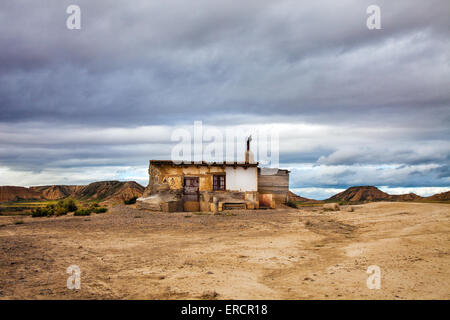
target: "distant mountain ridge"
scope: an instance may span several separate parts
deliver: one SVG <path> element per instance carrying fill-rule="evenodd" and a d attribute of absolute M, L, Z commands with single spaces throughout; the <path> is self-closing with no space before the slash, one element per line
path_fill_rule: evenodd
<path fill-rule="evenodd" d="M 429 197 L 423 197 L 418 195 L 414 193 L 410 193 L 408 194 L 394 195 L 390 195 L 390 196 L 392 200 L 401 201 L 411 201 L 428 199 L 429 201 Z"/>
<path fill-rule="evenodd" d="M 449 191 L 441 193 L 437 194 L 436 194 L 427 198 L 428 199 L 434 201 L 450 201 L 450 191 Z"/>
<path fill-rule="evenodd" d="M 29 189 L 29 188 L 14 186 L 0 186 L 0 202 L 5 201 L 13 201 L 17 199 L 42 199 L 42 197 L 40 193 L 34 190 Z"/>
<path fill-rule="evenodd" d="M 332 202 L 341 202 L 339 201 L 354 203 L 362 202 L 381 201 L 446 201 L 450 201 L 450 191 L 438 194 L 428 197 L 423 197 L 413 193 L 397 195 L 391 195 L 380 190 L 374 186 L 353 186 L 355 187 L 350 187 L 344 191 L 337 194 L 323 201 Z M 298 197 L 306 200 L 294 200 L 297 201 L 302 201 L 306 202 L 315 200 Z M 293 197 L 290 198 L 294 199 Z"/>
<path fill-rule="evenodd" d="M 324 201 L 311 199 L 303 197 L 302 197 L 296 194 L 291 191 L 289 191 L 288 194 L 288 200 L 291 201 L 303 202 L 308 203 L 308 202 L 315 203 L 323 202 Z"/>
<path fill-rule="evenodd" d="M 94 182 L 88 185 L 56 185 L 24 187 L 12 186 L 0 186 L 0 202 L 23 200 L 57 200 L 69 197 L 81 200 L 121 201 L 135 197 L 141 197 L 146 188 L 134 181 L 119 182 L 121 181 L 101 181 L 99 182 Z M 320 203 L 326 201 L 332 201 L 337 202 L 341 201 L 357 203 L 358 202 L 383 201 L 418 201 L 422 200 L 429 201 L 450 201 L 450 191 L 441 193 L 428 197 L 422 197 L 413 193 L 398 195 L 391 195 L 380 190 L 374 186 L 355 186 L 347 189 L 325 200 L 318 200 L 310 199 L 297 195 L 290 191 L 288 195 L 289 200 L 308 203 Z"/>
<path fill-rule="evenodd" d="M 354 187 L 351 187 L 342 192 L 339 193 L 327 199 L 327 200 L 332 201 L 346 201 L 350 202 L 369 201 L 375 201 L 386 200 L 390 199 L 390 195 L 384 192 L 373 186 L 358 186 Z"/>
<path fill-rule="evenodd" d="M 134 197 L 138 197 L 142 195 L 145 188 L 134 181 L 128 181 L 124 182 L 116 181 L 103 181 L 92 183 L 88 185 L 62 185 L 34 186 L 29 188 L 12 186 L 0 186 L 0 201 L 35 200 L 57 200 L 69 197 L 81 200 L 120 201 Z"/>
<path fill-rule="evenodd" d="M 356 187 L 351 187 L 342 192 L 335 195 L 326 200 L 335 201 L 357 202 L 366 201 L 411 201 L 427 199 L 424 197 L 422 197 L 413 193 L 397 195 L 391 195 L 380 190 L 374 186 L 354 186 Z"/>

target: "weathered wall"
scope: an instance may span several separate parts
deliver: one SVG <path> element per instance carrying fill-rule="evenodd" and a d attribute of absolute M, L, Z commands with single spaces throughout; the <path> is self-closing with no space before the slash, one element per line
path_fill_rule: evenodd
<path fill-rule="evenodd" d="M 184 177 L 199 177 L 199 191 L 213 191 L 213 174 L 225 173 L 225 168 L 217 166 L 213 166 L 209 167 L 205 166 L 183 166 L 161 165 L 156 166 L 152 165 L 149 169 L 149 173 L 150 179 L 148 188 L 150 193 L 159 191 L 156 190 L 158 185 L 166 185 L 171 190 L 183 190 L 183 185 Z"/>
<path fill-rule="evenodd" d="M 289 172 L 286 170 L 278 170 L 277 174 L 270 175 L 266 175 L 258 174 L 258 192 L 261 194 L 274 194 L 274 200 L 278 203 L 286 203 L 287 201 L 289 189 Z"/>
<path fill-rule="evenodd" d="M 257 181 L 258 177 L 257 172 L 257 167 L 247 167 L 249 168 L 238 167 L 234 168 L 229 166 L 230 167 L 226 167 L 226 191 L 237 191 L 241 192 L 250 191 L 257 191 L 258 187 Z"/>
<path fill-rule="evenodd" d="M 149 184 L 144 195 L 147 198 L 157 194 L 161 199 L 161 209 L 167 202 L 167 211 L 171 210 L 169 204 L 177 207 L 181 203 L 185 211 L 210 211 L 212 207 L 220 203 L 241 203 L 248 208 L 259 208 L 259 203 L 257 193 L 258 186 L 257 182 L 258 176 L 258 171 L 256 166 L 250 167 L 211 165 L 212 166 L 191 164 L 189 165 L 174 165 L 170 163 L 151 163 L 149 170 Z M 199 201 L 185 201 L 183 194 L 183 185 L 185 177 L 199 177 Z M 216 174 L 224 174 L 226 177 L 226 191 L 213 191 L 213 176 Z"/>

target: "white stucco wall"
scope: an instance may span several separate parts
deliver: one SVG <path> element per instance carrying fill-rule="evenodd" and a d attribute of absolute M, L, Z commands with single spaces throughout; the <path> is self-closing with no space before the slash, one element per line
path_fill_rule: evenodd
<path fill-rule="evenodd" d="M 242 167 L 226 167 L 226 190 L 231 191 L 238 191 L 242 192 L 249 191 L 257 191 L 257 167 L 250 167 L 246 169 Z"/>

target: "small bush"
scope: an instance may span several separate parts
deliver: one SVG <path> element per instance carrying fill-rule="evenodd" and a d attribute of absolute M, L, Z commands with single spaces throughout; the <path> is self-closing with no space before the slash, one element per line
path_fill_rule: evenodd
<path fill-rule="evenodd" d="M 109 210 L 105 207 L 94 207 L 96 208 L 91 208 L 91 211 L 94 213 L 99 214 L 107 212 Z"/>
<path fill-rule="evenodd" d="M 69 211 L 68 212 L 67 208 L 60 206 L 56 206 L 53 210 L 53 215 L 57 216 L 66 215 Z"/>
<path fill-rule="evenodd" d="M 78 209 L 74 200 L 70 198 L 68 198 L 66 199 L 58 202 L 58 206 L 65 208 L 67 211 L 68 212 L 74 212 Z"/>
<path fill-rule="evenodd" d="M 91 214 L 91 210 L 89 209 L 77 209 L 79 210 L 75 211 L 74 216 L 89 216 Z"/>
<path fill-rule="evenodd" d="M 297 208 L 297 203 L 295 201 L 291 200 L 290 199 L 287 203 L 288 206 L 293 208 Z"/>
<path fill-rule="evenodd" d="M 69 198 L 67 199 L 58 201 L 58 203 L 56 204 L 48 204 L 46 207 L 42 208 L 37 208 L 33 210 L 32 211 L 32 217 L 59 216 L 67 214 L 69 212 L 73 212 L 77 210 L 77 207 L 74 200 Z"/>
<path fill-rule="evenodd" d="M 40 207 L 33 210 L 32 211 L 32 217 L 45 217 L 53 215 L 53 210 L 48 206 L 47 206 L 43 208 Z"/>
<path fill-rule="evenodd" d="M 103 213 L 107 212 L 109 210 L 105 207 L 99 207 L 101 206 L 97 203 L 92 203 L 94 204 L 91 204 L 88 210 L 92 213 L 100 214 Z"/>
<path fill-rule="evenodd" d="M 125 205 L 135 204 L 136 202 L 137 197 L 133 197 L 129 199 L 125 199 L 124 202 Z"/>

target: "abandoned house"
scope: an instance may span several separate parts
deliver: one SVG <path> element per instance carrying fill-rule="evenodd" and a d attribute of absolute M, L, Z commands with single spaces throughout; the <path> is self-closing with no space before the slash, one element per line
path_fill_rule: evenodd
<path fill-rule="evenodd" d="M 219 163 L 199 162 L 184 162 L 176 163 L 170 160 L 150 160 L 149 171 L 149 183 L 142 197 L 137 199 L 137 204 L 140 208 L 158 211 L 172 212 L 181 211 L 192 211 L 215 212 L 230 209 L 245 209 L 274 208 L 278 205 L 287 202 L 289 187 L 289 171 L 285 170 L 269 168 L 259 168 L 250 149 L 251 138 L 248 138 L 244 162 L 223 162 Z"/>

